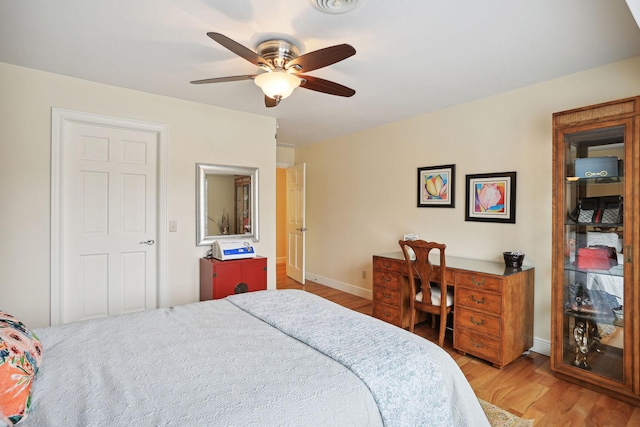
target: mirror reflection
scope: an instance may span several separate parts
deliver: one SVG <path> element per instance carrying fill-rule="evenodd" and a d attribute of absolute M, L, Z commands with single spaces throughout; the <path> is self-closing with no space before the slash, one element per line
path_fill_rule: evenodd
<path fill-rule="evenodd" d="M 197 244 L 203 246 L 212 244 L 214 240 L 240 237 L 258 240 L 257 225 L 257 205 L 258 195 L 257 168 L 251 168 L 197 163 Z"/>

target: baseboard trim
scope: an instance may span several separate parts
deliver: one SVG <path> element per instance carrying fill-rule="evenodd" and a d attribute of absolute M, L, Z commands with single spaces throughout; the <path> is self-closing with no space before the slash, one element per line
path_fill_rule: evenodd
<path fill-rule="evenodd" d="M 346 292 L 353 295 L 372 300 L 372 291 L 367 289 L 362 288 L 346 283 L 338 281 L 317 275 L 312 273 L 306 272 L 305 276 L 305 280 L 321 284 L 328 287 Z"/>
<path fill-rule="evenodd" d="M 307 272 L 305 276 L 305 280 L 321 284 L 328 287 L 342 291 L 361 297 L 372 300 L 372 291 L 367 289 L 362 288 L 346 283 L 338 281 L 315 274 Z M 551 353 L 550 341 L 538 337 L 534 337 L 533 342 L 533 347 L 529 350 L 549 357 Z"/>
<path fill-rule="evenodd" d="M 550 356 L 551 352 L 550 341 L 539 338 L 535 336 L 533 340 L 534 342 L 533 346 L 530 350 L 543 355 Z"/>

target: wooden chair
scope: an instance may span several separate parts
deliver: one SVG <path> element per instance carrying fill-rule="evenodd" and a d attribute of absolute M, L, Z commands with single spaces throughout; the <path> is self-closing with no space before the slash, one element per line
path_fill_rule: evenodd
<path fill-rule="evenodd" d="M 438 344 L 442 347 L 444 342 L 447 316 L 453 310 L 453 290 L 449 291 L 445 280 L 447 269 L 446 270 L 445 251 L 446 245 L 422 240 L 409 241 L 399 240 L 404 255 L 411 288 L 411 295 L 416 296 L 410 299 L 410 322 L 409 331 L 413 333 L 416 314 L 416 310 L 432 314 L 432 327 L 435 328 L 435 316 L 440 315 L 440 323 Z M 439 287 L 432 287 L 433 266 L 429 260 L 429 253 L 436 248 L 439 252 L 440 262 L 440 282 Z M 413 255 L 409 249 L 413 250 Z M 440 297 L 445 294 L 445 298 Z"/>

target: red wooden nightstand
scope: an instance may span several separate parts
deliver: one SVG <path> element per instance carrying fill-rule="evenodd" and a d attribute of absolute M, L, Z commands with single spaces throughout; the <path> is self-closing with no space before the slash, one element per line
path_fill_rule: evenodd
<path fill-rule="evenodd" d="M 220 299 L 232 294 L 262 290 L 266 290 L 267 284 L 267 257 L 257 257 L 244 259 L 221 261 L 214 258 L 200 258 L 200 300 Z"/>

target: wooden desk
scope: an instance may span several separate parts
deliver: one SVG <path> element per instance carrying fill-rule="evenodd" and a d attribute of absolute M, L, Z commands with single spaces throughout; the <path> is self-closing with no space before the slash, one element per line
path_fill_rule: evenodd
<path fill-rule="evenodd" d="M 486 261 L 447 256 L 447 286 L 454 286 L 454 325 L 453 330 L 454 348 L 464 354 L 470 354 L 490 362 L 495 366 L 500 368 L 508 364 L 533 346 L 534 267 L 524 266 L 520 270 L 507 269 L 502 262 Z M 409 306 L 411 296 L 403 253 L 397 252 L 373 256 L 373 316 L 403 328 L 408 328 L 410 319 Z M 439 258 L 430 259 L 435 268 L 435 279 L 439 282 Z"/>

